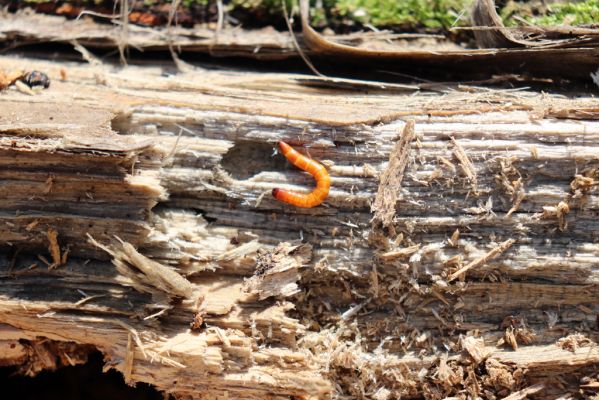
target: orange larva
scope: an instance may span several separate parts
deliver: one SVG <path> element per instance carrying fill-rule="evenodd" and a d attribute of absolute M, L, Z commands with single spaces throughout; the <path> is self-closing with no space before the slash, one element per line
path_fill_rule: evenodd
<path fill-rule="evenodd" d="M 315 207 L 323 202 L 328 195 L 330 186 L 330 177 L 325 167 L 319 163 L 304 156 L 295 150 L 285 142 L 279 141 L 279 146 L 283 155 L 295 166 L 311 174 L 317 182 L 316 188 L 310 194 L 299 194 L 276 188 L 272 192 L 273 196 L 278 200 L 298 207 L 307 208 Z"/>

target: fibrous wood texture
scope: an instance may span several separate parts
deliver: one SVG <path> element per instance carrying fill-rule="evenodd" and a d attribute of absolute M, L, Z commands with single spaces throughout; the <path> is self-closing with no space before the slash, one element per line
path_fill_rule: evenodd
<path fill-rule="evenodd" d="M 103 352 L 107 367 L 121 371 L 129 383 L 148 382 L 171 394 L 199 398 L 442 398 L 447 396 L 546 397 L 592 392 L 596 386 L 598 313 L 597 174 L 599 163 L 599 106 L 591 96 L 568 97 L 531 91 L 438 85 L 433 90 L 381 89 L 346 80 L 342 89 L 332 89 L 330 80 L 285 74 L 251 73 L 199 69 L 177 74 L 167 65 L 151 67 L 66 64 L 7 56 L 0 58 L 0 68 L 8 71 L 25 68 L 47 72 L 53 80 L 50 88 L 34 96 L 10 88 L 0 93 L 0 234 L 2 249 L 0 264 L 0 363 L 18 365 L 27 373 L 83 361 L 91 347 Z M 272 149 L 282 139 L 328 166 L 333 184 L 325 205 L 306 210 L 281 204 L 269 196 L 274 186 L 309 191 L 312 178 L 288 166 Z M 385 219 L 373 218 L 372 204 L 379 204 Z M 414 133 L 406 141 L 406 120 Z"/>

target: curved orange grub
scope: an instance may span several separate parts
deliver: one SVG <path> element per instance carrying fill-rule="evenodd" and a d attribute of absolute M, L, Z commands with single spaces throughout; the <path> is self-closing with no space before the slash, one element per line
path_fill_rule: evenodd
<path fill-rule="evenodd" d="M 273 189 L 272 193 L 273 197 L 280 201 L 297 206 L 297 207 L 308 208 L 314 207 L 322 203 L 328 195 L 330 187 L 330 177 L 325 167 L 319 163 L 304 156 L 295 150 L 285 142 L 281 141 L 278 144 L 283 155 L 295 166 L 311 174 L 317 182 L 316 188 L 310 194 L 299 194 L 277 188 Z"/>

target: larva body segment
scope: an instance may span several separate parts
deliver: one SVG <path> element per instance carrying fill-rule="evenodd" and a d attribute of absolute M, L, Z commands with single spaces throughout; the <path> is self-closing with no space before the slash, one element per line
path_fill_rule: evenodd
<path fill-rule="evenodd" d="M 316 188 L 310 194 L 300 194 L 291 192 L 277 188 L 273 189 L 272 194 L 277 200 L 303 208 L 309 208 L 314 207 L 322 203 L 328 195 L 330 187 L 330 177 L 325 167 L 319 163 L 304 156 L 295 150 L 285 142 L 280 141 L 278 144 L 283 155 L 295 166 L 311 174 L 317 182 Z"/>

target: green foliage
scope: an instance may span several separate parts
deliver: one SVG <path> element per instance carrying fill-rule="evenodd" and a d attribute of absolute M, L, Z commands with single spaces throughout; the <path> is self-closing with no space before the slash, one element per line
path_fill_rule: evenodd
<path fill-rule="evenodd" d="M 459 19 L 460 14 L 471 5 L 472 0 L 323 0 L 319 2 L 311 0 L 312 10 L 312 23 L 321 26 L 327 23 L 351 25 L 362 24 L 370 24 L 376 27 L 396 27 L 413 28 L 417 27 L 436 28 L 449 28 L 458 21 L 457 25 L 463 25 L 465 19 Z M 242 8 L 248 10 L 262 10 L 271 15 L 281 15 L 281 0 L 232 0 L 229 6 L 233 8 Z M 286 0 L 287 9 L 291 10 L 295 2 L 291 0 Z"/>
<path fill-rule="evenodd" d="M 587 1 L 577 2 L 559 3 L 548 5 L 549 11 L 545 16 L 530 18 L 530 22 L 539 25 L 577 25 L 590 24 L 599 22 L 599 0 L 585 0 Z"/>
<path fill-rule="evenodd" d="M 197 5 L 206 6 L 211 1 L 207 0 L 182 0 L 182 4 L 186 7 L 190 7 L 193 5 Z M 158 1 L 156 0 L 145 0 L 146 2 L 149 1 Z"/>
<path fill-rule="evenodd" d="M 578 25 L 591 24 L 599 22 L 599 0 L 583 0 L 585 1 L 556 3 L 541 7 L 529 6 L 525 3 L 519 3 L 512 1 L 508 2 L 505 7 L 501 10 L 501 15 L 506 26 L 515 26 L 521 24 L 512 17 L 516 15 L 533 24 L 543 26 L 570 25 L 574 26 Z"/>
<path fill-rule="evenodd" d="M 371 24 L 378 27 L 393 26 L 405 26 L 414 27 L 423 26 L 429 28 L 448 28 L 455 24 L 457 20 L 462 11 L 468 8 L 471 2 L 470 0 L 338 0 L 331 13 L 365 24 Z"/>

